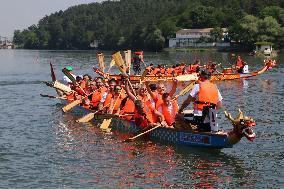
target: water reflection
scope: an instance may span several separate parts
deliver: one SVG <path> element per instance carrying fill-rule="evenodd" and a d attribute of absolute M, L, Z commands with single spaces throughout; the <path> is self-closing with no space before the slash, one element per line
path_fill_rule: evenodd
<path fill-rule="evenodd" d="M 59 142 L 58 146 L 64 151 L 69 151 L 67 159 L 72 160 L 73 164 L 65 164 L 61 165 L 63 170 L 78 175 L 86 174 L 85 176 L 88 182 L 95 183 L 100 186 L 104 186 L 106 182 L 111 186 L 115 186 L 119 188 L 139 187 L 162 188 L 218 188 L 231 185 L 235 187 L 236 182 L 242 182 L 238 183 L 247 186 L 254 185 L 251 182 L 252 174 L 244 163 L 242 159 L 226 154 L 219 150 L 205 149 L 175 146 L 156 143 L 146 140 L 140 140 L 128 143 L 121 143 L 122 139 L 129 137 L 128 134 L 114 132 L 111 134 L 104 134 L 96 125 L 92 124 L 80 125 L 72 123 L 69 119 L 72 118 L 67 116 L 65 121 L 61 122 L 58 126 L 58 138 Z"/>

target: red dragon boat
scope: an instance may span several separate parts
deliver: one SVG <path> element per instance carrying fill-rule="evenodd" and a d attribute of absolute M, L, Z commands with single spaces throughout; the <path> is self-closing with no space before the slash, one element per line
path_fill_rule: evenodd
<path fill-rule="evenodd" d="M 224 68 L 222 72 L 220 73 L 213 73 L 211 77 L 212 82 L 213 81 L 217 81 L 232 80 L 246 78 L 253 77 L 262 74 L 267 71 L 273 68 L 276 64 L 275 60 L 268 59 L 264 61 L 264 66 L 261 68 L 259 70 L 247 73 L 236 73 L 234 69 L 232 68 Z M 146 75 L 143 80 L 144 81 L 157 81 L 172 80 L 174 76 L 168 75 L 162 75 L 158 76 L 154 75 Z M 179 81 L 190 81 L 197 80 L 198 78 L 197 73 L 190 73 L 192 74 L 179 75 L 175 78 Z M 98 74 L 106 78 L 116 78 L 114 79 L 119 80 L 121 79 L 121 75 L 113 75 L 103 72 L 99 69 L 94 67 L 94 71 Z M 141 78 L 141 75 L 130 75 L 129 77 L 130 81 L 135 82 L 139 82 Z"/>

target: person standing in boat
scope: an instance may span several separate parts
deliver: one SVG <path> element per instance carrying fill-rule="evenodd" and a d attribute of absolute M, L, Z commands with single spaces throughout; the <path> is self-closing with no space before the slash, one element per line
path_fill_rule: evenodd
<path fill-rule="evenodd" d="M 136 52 L 134 53 L 135 55 L 132 60 L 133 67 L 134 73 L 134 75 L 140 75 L 141 71 L 141 64 L 144 63 L 143 55 L 143 51 L 138 51 L 140 52 Z"/>
<path fill-rule="evenodd" d="M 63 79 L 64 83 L 69 86 L 73 85 L 72 84 L 72 81 L 65 75 L 64 74 Z M 73 74 L 72 71 L 73 73 L 73 68 L 70 66 L 66 66 L 68 67 L 65 67 L 68 72 L 75 78 L 73 79 L 76 79 L 76 75 Z"/>
<path fill-rule="evenodd" d="M 244 70 L 243 70 L 246 64 L 245 63 L 241 58 L 240 56 L 237 56 L 237 61 L 236 59 L 235 67 L 238 73 L 244 73 Z"/>
<path fill-rule="evenodd" d="M 189 102 L 193 102 L 194 108 L 194 113 L 193 111 L 194 116 L 193 119 L 194 123 L 198 126 L 198 131 L 203 132 L 218 131 L 218 129 L 216 121 L 216 109 L 220 109 L 222 106 L 221 100 L 223 99 L 216 85 L 210 81 L 211 75 L 211 73 L 207 70 L 202 70 L 200 74 L 200 83 L 194 85 L 194 86 L 187 99 L 184 101 L 179 110 L 178 113 L 181 114 L 186 107 L 191 103 Z M 178 116 L 178 119 L 181 119 L 182 116 Z"/>

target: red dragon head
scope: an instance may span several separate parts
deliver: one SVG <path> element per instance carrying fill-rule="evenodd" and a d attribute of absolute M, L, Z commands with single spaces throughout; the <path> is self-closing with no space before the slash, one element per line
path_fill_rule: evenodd
<path fill-rule="evenodd" d="M 276 66 L 276 61 L 271 59 L 267 59 L 265 60 L 264 60 L 266 67 L 267 65 L 267 70 L 269 70 Z"/>
<path fill-rule="evenodd" d="M 234 128 L 233 132 L 237 135 L 241 137 L 245 136 L 249 141 L 253 141 L 256 137 L 256 136 L 252 128 L 254 126 L 256 126 L 256 122 L 251 118 L 247 116 L 244 116 L 244 115 L 240 109 L 239 108 L 239 113 L 237 117 L 235 118 L 232 117 L 231 114 L 226 111 L 225 110 L 225 115 L 230 121 L 233 124 Z"/>

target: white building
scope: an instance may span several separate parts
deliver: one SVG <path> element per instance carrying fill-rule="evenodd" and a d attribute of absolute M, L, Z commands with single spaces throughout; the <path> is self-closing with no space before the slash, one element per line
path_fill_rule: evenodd
<path fill-rule="evenodd" d="M 268 42 L 256 42 L 255 45 L 255 50 L 256 52 L 260 52 L 264 54 L 265 55 L 266 55 L 270 56 L 273 50 L 272 47 L 272 43 Z"/>
<path fill-rule="evenodd" d="M 222 42 L 221 43 L 217 42 L 205 43 L 201 43 L 199 42 L 200 38 L 207 38 L 207 39 L 211 38 L 210 31 L 214 28 L 205 28 L 201 29 L 182 29 L 177 31 L 176 34 L 176 38 L 170 38 L 169 41 L 169 46 L 170 48 L 175 47 L 223 47 L 230 46 L 230 43 L 226 43 Z M 227 29 L 226 28 L 222 28 L 224 33 L 223 32 L 224 37 L 227 33 Z"/>

